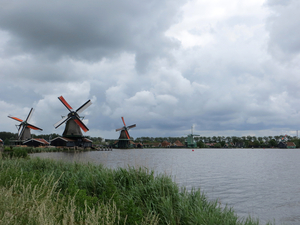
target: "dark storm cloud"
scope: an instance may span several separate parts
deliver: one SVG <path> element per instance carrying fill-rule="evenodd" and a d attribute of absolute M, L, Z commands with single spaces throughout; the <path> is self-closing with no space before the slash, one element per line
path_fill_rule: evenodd
<path fill-rule="evenodd" d="M 70 105 L 76 108 L 88 100 L 92 100 L 93 104 L 82 113 L 89 131 L 86 135 L 117 138 L 119 134 L 114 130 L 122 126 L 121 116 L 124 116 L 127 126 L 136 122 L 137 126 L 131 133 L 134 137 L 145 136 L 181 136 L 191 132 L 191 125 L 196 125 L 195 132 L 205 136 L 214 135 L 253 135 L 267 132 L 276 133 L 279 129 L 296 127 L 300 111 L 299 68 L 282 64 L 270 57 L 266 51 L 267 45 L 274 56 L 286 60 L 298 54 L 297 41 L 297 30 L 292 28 L 298 21 L 294 14 L 297 3 L 293 1 L 268 1 L 265 8 L 261 7 L 262 1 L 242 1 L 234 0 L 226 2 L 220 0 L 202 1 L 190 1 L 182 7 L 183 1 L 134 0 L 116 1 L 71 1 L 67 0 L 53 1 L 10 1 L 0 2 L 0 69 L 1 85 L 0 97 L 2 126 L 8 131 L 15 131 L 10 121 L 5 120 L 9 113 L 26 116 L 31 107 L 35 107 L 34 122 L 43 128 L 45 133 L 63 133 L 64 125 L 55 130 L 53 126 L 67 110 L 56 97 L 63 95 Z M 274 13 L 268 20 L 268 33 L 265 28 L 270 7 Z"/>
<path fill-rule="evenodd" d="M 116 53 L 124 51 L 136 53 L 137 62 L 145 65 L 145 61 L 164 52 L 167 49 L 174 46 L 174 42 L 164 36 L 165 31 L 177 18 L 178 7 L 184 1 L 161 1 L 157 0 L 153 1 L 119 1 L 115 0 L 107 1 L 95 1 L 91 0 L 83 1 L 63 1 L 59 0 L 49 1 L 29 0 L 31 1 L 7 1 L 1 5 L 0 12 L 0 29 L 4 30 L 10 33 L 11 37 L 7 50 L 23 51 L 32 54 L 37 54 L 55 59 L 65 56 L 81 60 L 96 61 L 104 57 L 108 57 Z"/>

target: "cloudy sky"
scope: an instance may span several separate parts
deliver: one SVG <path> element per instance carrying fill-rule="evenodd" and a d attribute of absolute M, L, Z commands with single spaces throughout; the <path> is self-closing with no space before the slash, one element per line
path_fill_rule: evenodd
<path fill-rule="evenodd" d="M 0 127 L 0 131 L 17 132 L 14 121 L 6 116 L 10 115 L 25 119 L 31 108 L 36 109 L 30 122 L 44 130 L 38 134 L 58 133 L 63 134 L 64 126 L 55 129 L 53 125 L 69 112 L 57 98 L 62 95 L 75 110 L 89 99 L 94 103 L 81 114 L 85 123 L 90 130 L 86 135 L 107 138 L 119 138 L 115 130 L 122 126 L 121 115 L 125 118 L 126 125 L 138 124 L 130 133 L 134 138 L 144 136 L 160 137 L 165 136 L 183 136 L 191 132 L 192 125 L 195 133 L 205 136 L 245 136 L 250 135 L 263 136 L 287 134 L 295 136 L 300 128 L 300 43 L 299 18 L 300 1 L 292 0 L 253 0 L 249 1 L 231 0 L 88 0 L 82 1 L 60 0 L 0 0 Z"/>

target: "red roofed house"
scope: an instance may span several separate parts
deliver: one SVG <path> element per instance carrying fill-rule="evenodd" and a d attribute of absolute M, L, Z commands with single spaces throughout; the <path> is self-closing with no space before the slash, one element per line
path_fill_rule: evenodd
<path fill-rule="evenodd" d="M 170 147 L 171 144 L 169 142 L 165 141 L 163 141 L 161 145 L 163 146 L 161 147 Z"/>
<path fill-rule="evenodd" d="M 179 147 L 186 147 L 178 140 L 177 139 L 174 143 L 174 146 Z"/>
<path fill-rule="evenodd" d="M 288 142 L 286 143 L 287 147 L 288 148 L 296 148 L 296 146 L 294 142 Z"/>

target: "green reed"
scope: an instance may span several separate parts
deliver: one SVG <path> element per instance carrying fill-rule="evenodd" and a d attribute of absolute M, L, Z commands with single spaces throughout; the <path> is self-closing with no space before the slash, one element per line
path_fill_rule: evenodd
<path fill-rule="evenodd" d="M 101 165 L 71 163 L 35 158 L 33 159 L 0 159 L 0 224 L 175 224 L 231 224 L 243 225 L 259 224 L 258 220 L 237 217 L 232 208 L 223 207 L 216 201 L 210 202 L 200 190 L 190 190 L 180 189 L 177 184 L 173 182 L 171 178 L 165 175 L 159 175 L 155 176 L 153 171 L 149 171 L 145 168 L 136 168 L 130 167 L 126 169 L 120 168 L 114 170 L 105 168 Z"/>

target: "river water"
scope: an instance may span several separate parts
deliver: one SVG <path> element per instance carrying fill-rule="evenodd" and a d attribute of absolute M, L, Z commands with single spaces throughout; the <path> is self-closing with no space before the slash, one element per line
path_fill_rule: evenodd
<path fill-rule="evenodd" d="M 189 189 L 193 187 L 197 189 L 199 188 L 212 200 L 217 200 L 223 205 L 227 205 L 232 207 L 239 217 L 244 217 L 251 216 L 258 219 L 262 225 L 269 221 L 279 224 L 295 225 L 300 223 L 300 150 L 296 149 L 180 149 L 138 149 L 124 150 L 114 149 L 111 151 L 95 151 L 79 153 L 66 153 L 62 152 L 54 153 L 40 153 L 32 154 L 33 157 L 48 158 L 73 162 L 74 161 L 87 163 L 102 164 L 107 167 L 112 168 L 132 166 L 143 166 L 155 171 L 155 173 L 164 173 L 171 176 L 176 183 Z"/>

